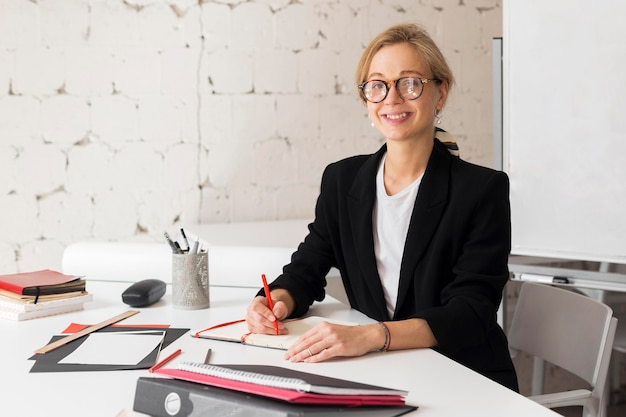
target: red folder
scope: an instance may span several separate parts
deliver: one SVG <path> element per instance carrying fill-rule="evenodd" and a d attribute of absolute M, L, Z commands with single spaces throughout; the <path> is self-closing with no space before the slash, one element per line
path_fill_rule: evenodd
<path fill-rule="evenodd" d="M 405 405 L 405 399 L 403 395 L 373 395 L 369 394 L 359 395 L 325 394 L 321 394 L 274 387 L 253 383 L 239 381 L 211 376 L 199 373 L 176 369 L 161 368 L 154 371 L 154 373 L 164 375 L 173 378 L 252 394 L 298 404 L 319 404 L 354 406 L 368 405 L 389 406 Z"/>

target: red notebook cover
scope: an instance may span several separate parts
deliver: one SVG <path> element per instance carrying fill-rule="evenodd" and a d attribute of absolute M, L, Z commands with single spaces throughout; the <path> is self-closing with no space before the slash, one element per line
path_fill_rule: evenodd
<path fill-rule="evenodd" d="M 29 288 L 51 286 L 68 283 L 81 277 L 75 276 L 65 275 L 61 273 L 47 269 L 39 271 L 6 275 L 0 275 L 0 288 L 9 291 L 19 294 L 24 294 L 24 289 Z"/>
<path fill-rule="evenodd" d="M 405 405 L 405 396 L 397 395 L 348 395 L 320 394 L 273 387 L 252 383 L 239 381 L 211 376 L 189 371 L 177 369 L 159 368 L 153 373 L 168 376 L 173 378 L 237 391 L 280 400 L 291 403 L 304 404 L 319 404 L 355 406 L 367 405 L 392 406 Z"/>

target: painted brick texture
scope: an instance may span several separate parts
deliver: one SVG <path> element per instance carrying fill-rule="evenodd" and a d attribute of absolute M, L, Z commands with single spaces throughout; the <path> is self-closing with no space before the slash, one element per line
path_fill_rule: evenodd
<path fill-rule="evenodd" d="M 163 231 L 195 223 L 311 218 L 323 168 L 332 161 L 354 154 L 374 152 L 383 142 L 368 122 L 365 108 L 358 102 L 353 76 L 358 57 L 371 37 L 392 24 L 410 21 L 424 25 L 444 51 L 459 81 L 445 110 L 442 126 L 457 136 L 465 159 L 489 166 L 492 160 L 491 38 L 501 35 L 501 0 L 202 0 L 0 0 L 0 273 L 8 273 L 45 268 L 59 269 L 65 246 L 80 239 L 161 241 Z"/>

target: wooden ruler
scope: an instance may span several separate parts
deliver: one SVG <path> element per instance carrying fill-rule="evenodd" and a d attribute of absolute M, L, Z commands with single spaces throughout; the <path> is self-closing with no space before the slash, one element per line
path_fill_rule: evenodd
<path fill-rule="evenodd" d="M 130 310 L 126 312 L 94 325 L 87 327 L 80 331 L 72 334 L 60 339 L 34 351 L 33 353 L 44 354 L 81 337 L 89 334 L 100 329 L 125 319 L 140 312 L 137 310 Z"/>

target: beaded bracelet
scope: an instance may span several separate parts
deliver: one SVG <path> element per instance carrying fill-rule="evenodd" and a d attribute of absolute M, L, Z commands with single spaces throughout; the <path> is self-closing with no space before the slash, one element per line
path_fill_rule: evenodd
<path fill-rule="evenodd" d="M 377 324 L 382 328 L 385 334 L 385 342 L 382 348 L 379 349 L 379 351 L 388 351 L 390 346 L 391 336 L 390 337 L 390 332 L 387 326 L 384 322 L 378 322 Z"/>

